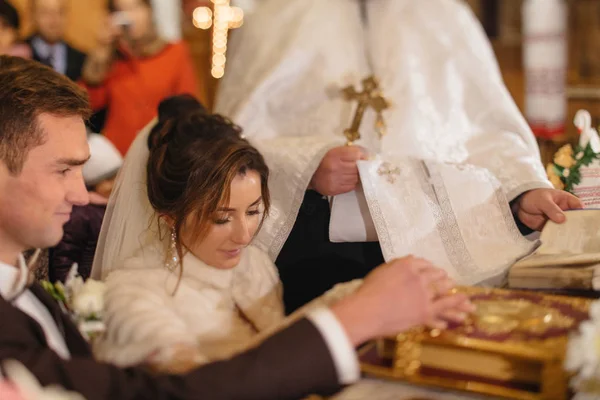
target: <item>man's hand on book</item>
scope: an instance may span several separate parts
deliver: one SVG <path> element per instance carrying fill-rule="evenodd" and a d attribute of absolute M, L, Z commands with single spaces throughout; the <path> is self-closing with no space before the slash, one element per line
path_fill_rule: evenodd
<path fill-rule="evenodd" d="M 372 271 L 364 280 L 358 290 L 332 306 L 332 310 L 344 328 L 352 343 L 358 345 L 373 338 L 396 334 L 416 326 L 425 325 L 434 328 L 445 329 L 448 321 L 461 322 L 475 309 L 465 294 L 455 294 L 452 290 L 456 284 L 448 277 L 446 272 L 433 266 L 429 261 L 409 256 L 388 262 Z"/>
<path fill-rule="evenodd" d="M 564 210 L 584 208 L 582 202 L 575 196 L 565 191 L 554 189 L 535 189 L 525 193 L 515 202 L 513 211 L 520 221 L 529 228 L 535 230 L 541 230 L 547 221 L 550 220 L 557 223 L 561 223 L 565 221 Z"/>

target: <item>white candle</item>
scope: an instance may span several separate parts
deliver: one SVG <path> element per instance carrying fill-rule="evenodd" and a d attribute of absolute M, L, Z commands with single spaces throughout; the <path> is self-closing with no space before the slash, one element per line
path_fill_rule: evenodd
<path fill-rule="evenodd" d="M 525 114 L 534 132 L 539 137 L 550 138 L 564 132 L 567 108 L 566 93 L 566 75 L 568 58 L 567 49 L 567 7 L 564 0 L 526 0 L 523 5 L 523 59 L 526 83 L 525 94 Z"/>

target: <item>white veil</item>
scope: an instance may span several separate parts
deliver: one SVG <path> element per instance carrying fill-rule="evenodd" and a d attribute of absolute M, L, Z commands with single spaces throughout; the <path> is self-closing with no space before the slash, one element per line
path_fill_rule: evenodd
<path fill-rule="evenodd" d="M 146 170 L 149 154 L 147 143 L 149 132 L 156 122 L 155 118 L 139 133 L 128 151 L 110 197 L 99 237 L 91 274 L 92 279 L 104 280 L 110 272 L 121 267 L 126 259 L 132 256 L 145 245 L 159 238 L 158 226 L 153 218 L 155 214 L 148 200 L 146 185 Z"/>

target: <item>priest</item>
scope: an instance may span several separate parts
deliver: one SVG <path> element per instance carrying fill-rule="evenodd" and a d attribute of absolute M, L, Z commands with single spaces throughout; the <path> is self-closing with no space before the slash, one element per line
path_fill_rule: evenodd
<path fill-rule="evenodd" d="M 274 172 L 270 182 L 274 208 L 257 240 L 277 263 L 284 284 L 288 309 L 295 308 L 337 282 L 362 276 L 383 260 L 409 253 L 429 258 L 463 284 L 501 284 L 510 265 L 536 247 L 518 231 L 541 229 L 546 220 L 564 221 L 563 210 L 582 206 L 574 196 L 552 189 L 541 164 L 535 139 L 504 85 L 489 42 L 469 7 L 459 0 L 327 0 L 262 0 L 230 43 L 228 67 L 217 96 L 216 109 L 243 127 L 249 140 L 259 148 Z M 374 74 L 378 80 L 363 79 Z M 359 106 L 347 99 L 359 99 Z"/>

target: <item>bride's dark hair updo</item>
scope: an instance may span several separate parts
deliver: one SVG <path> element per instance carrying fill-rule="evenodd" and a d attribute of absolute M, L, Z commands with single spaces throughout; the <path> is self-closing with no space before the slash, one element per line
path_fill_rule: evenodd
<path fill-rule="evenodd" d="M 269 170 L 261 154 L 241 136 L 241 128 L 221 115 L 210 114 L 191 96 L 178 96 L 164 100 L 160 105 L 158 121 L 148 137 L 148 144 L 150 151 L 147 168 L 147 190 L 150 203 L 159 216 L 167 216 L 173 221 L 176 234 L 180 238 L 183 224 L 189 217 L 196 218 L 196 232 L 194 240 L 202 240 L 208 232 L 218 208 L 228 206 L 231 183 L 236 176 L 243 175 L 248 171 L 256 171 L 261 179 L 262 200 L 264 205 L 263 221 L 268 212 L 270 204 L 268 185 Z M 178 242 L 177 249 L 180 261 L 183 257 L 183 248 Z"/>

